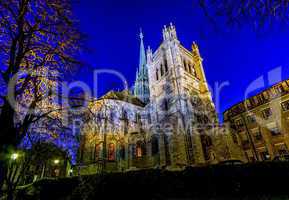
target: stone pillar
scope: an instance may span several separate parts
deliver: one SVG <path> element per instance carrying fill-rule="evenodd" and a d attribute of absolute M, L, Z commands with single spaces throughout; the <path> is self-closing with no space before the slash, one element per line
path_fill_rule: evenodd
<path fill-rule="evenodd" d="M 160 163 L 160 167 L 165 166 L 166 164 L 166 160 L 165 145 L 165 140 L 164 135 L 165 134 L 161 133 L 159 135 L 159 149 Z"/>
<path fill-rule="evenodd" d="M 194 157 L 195 163 L 196 165 L 200 165 L 201 163 L 201 165 L 206 163 L 205 161 L 203 149 L 202 145 L 201 140 L 200 134 L 198 132 L 194 131 L 192 136 L 192 140 L 194 151 Z"/>

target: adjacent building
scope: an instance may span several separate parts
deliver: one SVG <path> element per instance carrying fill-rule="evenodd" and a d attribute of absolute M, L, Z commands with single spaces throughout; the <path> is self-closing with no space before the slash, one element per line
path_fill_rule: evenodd
<path fill-rule="evenodd" d="M 249 162 L 256 161 L 272 160 L 277 157 L 281 157 L 288 154 L 289 140 L 289 80 L 285 80 L 254 96 L 249 98 L 242 102 L 233 106 L 224 112 L 224 121 L 230 125 L 232 135 L 235 143 L 241 146 L 245 153 L 246 157 Z"/>

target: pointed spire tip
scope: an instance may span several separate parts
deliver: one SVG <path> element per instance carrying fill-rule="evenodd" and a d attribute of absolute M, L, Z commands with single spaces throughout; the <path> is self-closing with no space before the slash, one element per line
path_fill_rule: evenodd
<path fill-rule="evenodd" d="M 144 37 L 143 32 L 141 27 L 140 29 L 140 35 L 139 36 L 142 41 Z"/>

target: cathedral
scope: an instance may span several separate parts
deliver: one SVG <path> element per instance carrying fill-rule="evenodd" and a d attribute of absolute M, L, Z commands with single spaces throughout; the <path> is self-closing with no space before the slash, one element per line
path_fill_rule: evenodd
<path fill-rule="evenodd" d="M 182 46 L 178 38 L 175 26 L 171 24 L 164 27 L 162 31 L 163 38 L 159 47 L 154 51 L 149 47 L 145 51 L 144 36 L 140 33 L 140 49 L 139 66 L 137 70 L 135 83 L 132 91 L 127 90 L 121 91 L 111 91 L 102 97 L 89 103 L 83 126 L 81 130 L 80 145 L 78 156 L 78 162 L 81 174 L 86 174 L 102 172 L 118 172 L 141 169 L 156 168 L 171 170 L 181 170 L 189 166 L 198 166 L 212 164 L 227 160 L 243 160 L 244 155 L 238 146 L 236 146 L 227 127 L 219 124 L 215 108 L 208 85 L 202 63 L 202 59 L 197 43 L 192 43 L 192 50 L 188 50 Z"/>

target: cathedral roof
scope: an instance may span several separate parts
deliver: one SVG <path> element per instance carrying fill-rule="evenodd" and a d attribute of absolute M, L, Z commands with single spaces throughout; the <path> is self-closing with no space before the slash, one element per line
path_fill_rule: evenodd
<path fill-rule="evenodd" d="M 99 99 L 107 99 L 114 100 L 118 100 L 126 102 L 133 104 L 137 106 L 143 107 L 146 105 L 141 100 L 134 96 L 130 94 L 130 92 L 126 90 L 124 90 L 120 92 L 115 91 L 111 91 L 107 93 Z"/>

